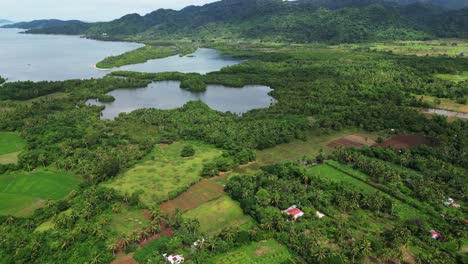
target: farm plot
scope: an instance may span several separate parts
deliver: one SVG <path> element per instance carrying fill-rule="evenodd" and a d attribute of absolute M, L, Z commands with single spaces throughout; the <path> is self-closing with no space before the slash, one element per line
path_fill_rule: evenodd
<path fill-rule="evenodd" d="M 203 167 L 203 163 L 213 160 L 221 154 L 221 151 L 208 145 L 196 142 L 189 142 L 195 149 L 195 156 L 184 158 L 180 156 L 181 150 L 188 142 L 179 142 L 168 146 L 156 146 L 153 150 L 142 162 L 111 180 L 103 184 L 106 187 L 114 189 L 122 195 L 138 193 L 141 201 L 147 205 L 157 203 L 167 199 L 181 191 L 200 179 L 200 175 Z"/>
<path fill-rule="evenodd" d="M 73 190 L 77 190 L 80 181 L 78 177 L 65 173 L 49 171 L 38 171 L 36 172 L 17 172 L 0 175 L 0 215 L 26 216 L 34 212 L 34 210 L 45 205 L 47 200 L 58 200 L 64 198 Z"/>
<path fill-rule="evenodd" d="M 367 137 L 369 142 L 370 142 L 378 137 L 378 135 L 372 134 L 367 134 L 363 131 L 354 129 L 331 133 L 332 134 L 321 134 L 309 133 L 307 141 L 295 140 L 289 143 L 279 145 L 268 149 L 257 151 L 257 162 L 259 166 L 283 161 L 299 159 L 305 156 L 310 157 L 316 157 L 322 149 L 325 153 L 331 152 L 334 148 L 327 146 L 328 144 L 343 137 L 351 135 L 356 135 L 363 138 L 363 142 Z"/>
<path fill-rule="evenodd" d="M 422 145 L 427 145 L 429 146 L 433 144 L 432 139 L 424 136 L 416 135 L 398 135 L 393 137 L 380 144 L 376 144 L 375 146 L 383 147 L 387 147 L 395 149 L 403 149 L 415 147 Z"/>
<path fill-rule="evenodd" d="M 243 228 L 247 228 L 255 225 L 254 220 L 250 216 L 244 215 L 242 210 L 237 202 L 234 201 L 226 195 L 212 201 L 208 202 L 194 209 L 190 210 L 183 214 L 183 217 L 188 218 L 197 218 L 200 223 L 200 231 L 210 234 L 216 234 L 226 227 L 231 226 Z"/>
<path fill-rule="evenodd" d="M 365 136 L 357 135 L 349 135 L 344 137 L 343 137 L 333 141 L 327 144 L 327 146 L 332 148 L 343 147 L 356 147 L 371 146 L 375 144 L 376 142 L 372 139 L 369 138 Z"/>
<path fill-rule="evenodd" d="M 211 259 L 207 260 L 207 264 L 251 264 L 255 263 L 259 264 L 263 263 L 267 264 L 282 263 L 299 263 L 295 258 L 288 250 L 285 246 L 281 244 L 274 240 L 267 240 L 251 244 L 225 254 L 217 256 Z"/>
<path fill-rule="evenodd" d="M 172 215 L 177 208 L 184 212 L 185 211 L 198 207 L 205 203 L 214 199 L 218 198 L 224 194 L 223 187 L 217 184 L 210 180 L 204 179 L 191 187 L 185 192 L 180 195 L 174 199 L 168 201 L 161 204 L 161 210 Z"/>
<path fill-rule="evenodd" d="M 13 164 L 17 162 L 17 158 L 19 153 L 23 149 L 26 144 L 25 140 L 21 138 L 18 133 L 6 132 L 0 132 L 0 164 Z"/>

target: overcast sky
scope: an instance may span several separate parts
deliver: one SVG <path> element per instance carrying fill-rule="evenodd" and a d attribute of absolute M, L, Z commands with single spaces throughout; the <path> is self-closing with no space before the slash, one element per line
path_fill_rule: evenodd
<path fill-rule="evenodd" d="M 214 2 L 217 0 L 0 0 L 0 19 L 7 19 L 15 21 L 22 21 L 46 18 L 69 19 L 76 19 L 88 21 L 106 21 L 118 18 L 126 14 L 133 13 L 146 14 L 157 9 L 162 8 L 180 9 L 189 5 L 202 5 L 210 2 Z"/>

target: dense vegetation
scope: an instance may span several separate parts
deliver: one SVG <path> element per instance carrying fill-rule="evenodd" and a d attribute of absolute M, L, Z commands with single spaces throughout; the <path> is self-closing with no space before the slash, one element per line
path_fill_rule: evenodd
<path fill-rule="evenodd" d="M 337 0 L 318 1 L 314 0 L 291 1 L 273 0 L 224 0 L 199 7 L 192 6 L 178 11 L 161 9 L 143 16 L 131 14 L 110 22 L 89 24 L 79 33 L 97 38 L 117 38 L 145 40 L 166 38 L 190 38 L 194 40 L 229 39 L 239 38 L 282 41 L 344 43 L 383 40 L 422 39 L 438 37 L 468 37 L 466 18 L 468 9 L 448 11 L 431 5 L 418 4 L 410 5 L 402 5 L 375 0 L 361 1 Z M 35 29 L 32 33 L 52 33 L 57 27 Z M 65 33 L 69 27 L 71 33 L 76 33 L 77 26 L 68 25 L 56 32 Z"/>
<path fill-rule="evenodd" d="M 0 76 L 0 84 L 3 84 L 6 80 Z"/>
<path fill-rule="evenodd" d="M 88 23 L 76 20 L 65 21 L 54 19 L 49 20 L 36 20 L 29 22 L 22 22 L 10 24 L 2 26 L 2 28 L 17 28 L 26 29 L 28 33 L 51 34 L 78 35 L 91 27 Z"/>
<path fill-rule="evenodd" d="M 84 180 L 68 197 L 48 201 L 31 215 L 23 217 L 0 216 L 0 263 L 109 263 L 117 252 L 140 252 L 136 257 L 158 263 L 165 252 L 185 252 L 195 263 L 205 263 L 229 252 L 247 251 L 266 241 L 275 245 L 274 239 L 287 246 L 290 252 L 280 249 L 282 260 L 292 261 L 290 251 L 311 263 L 361 262 L 370 257 L 386 260 L 402 259 L 402 253 L 409 249 L 421 263 L 464 263 L 467 259 L 459 251 L 466 236 L 466 209 L 444 208 L 441 202 L 450 196 L 463 203 L 466 198 L 468 128 L 465 120 L 450 121 L 443 117 L 425 117 L 416 108 L 428 106 L 419 96 L 424 95 L 461 100 L 468 98 L 467 81 L 456 82 L 439 78 L 438 74 L 460 74 L 468 68 L 468 61 L 462 57 L 418 57 L 318 45 L 263 44 L 214 42 L 204 44 L 248 61 L 208 74 L 114 72 L 111 76 L 95 80 L 73 80 L 58 82 L 13 82 L 0 85 L 0 131 L 16 131 L 27 141 L 16 164 L 0 165 L 1 177 L 43 170 L 71 173 Z M 381 148 L 339 149 L 329 156 L 309 157 L 303 161 L 269 165 L 248 175 L 230 177 L 225 189 L 255 221 L 245 228 L 228 227 L 219 232 L 205 233 L 207 215 L 200 221 L 186 217 L 178 210 L 168 217 L 156 208 L 163 199 L 174 198 L 172 194 L 155 196 L 156 191 L 124 193 L 129 182 L 118 182 L 116 178 L 134 179 L 123 174 L 134 170 L 143 175 L 153 175 L 152 184 L 162 186 L 162 180 L 181 168 L 184 174 L 196 179 L 214 176 L 255 160 L 255 151 L 298 140 L 306 140 L 308 135 L 326 134 L 348 128 L 355 128 L 387 134 L 412 133 L 432 137 L 435 144 L 398 152 Z M 255 110 L 242 115 L 217 112 L 200 102 L 191 102 L 176 110 L 141 109 L 118 117 L 112 121 L 99 119 L 102 107 L 85 105 L 86 99 L 112 100 L 106 93 L 114 89 L 143 87 L 156 80 L 181 80 L 181 88 L 200 91 L 208 84 L 221 84 L 238 87 L 250 84 L 269 85 L 277 102 L 266 109 Z M 115 233 L 114 218 L 130 218 L 124 213 L 140 215 L 143 208 L 150 209 L 150 218 L 129 233 Z M 171 233 L 172 238 L 149 244 L 154 250 L 151 254 L 136 247 L 139 242 L 161 232 Z M 300 206 L 306 214 L 295 223 L 280 211 L 294 204 Z M 332 13 L 342 12 L 354 17 L 355 8 L 342 8 L 334 11 L 317 8 L 316 12 Z M 440 242 L 429 237 L 431 228 L 442 232 L 444 237 Z M 187 179 L 174 178 L 171 188 L 176 191 Z M 247 3 L 243 1 L 226 1 L 208 7 L 221 7 L 227 3 Z M 317 209 L 327 215 L 323 220 L 315 217 Z M 131 60 L 127 54 L 111 62 Z M 191 164 L 193 158 L 201 159 L 201 163 Z M 337 42 L 344 40 L 343 35 L 336 35 Z M 255 5 L 265 1 L 249 1 Z M 230 206 L 238 205 L 230 199 Z M 316 162 L 325 164 L 312 167 Z"/>

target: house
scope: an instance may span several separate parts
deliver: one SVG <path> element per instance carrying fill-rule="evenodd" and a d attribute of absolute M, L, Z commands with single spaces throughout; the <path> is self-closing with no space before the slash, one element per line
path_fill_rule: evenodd
<path fill-rule="evenodd" d="M 438 232 L 434 230 L 431 230 L 430 233 L 431 233 L 431 237 L 434 239 L 438 239 L 442 238 L 442 235 Z"/>
<path fill-rule="evenodd" d="M 323 219 L 321 218 L 325 217 L 325 214 L 322 213 L 318 211 L 316 211 L 316 215 L 319 219 Z"/>
<path fill-rule="evenodd" d="M 296 205 L 294 205 L 283 211 L 282 212 L 287 214 L 293 217 L 294 220 L 296 220 L 304 215 L 304 211 L 303 213 L 300 209 L 298 209 Z"/>
<path fill-rule="evenodd" d="M 450 206 L 458 209 L 458 208 L 462 207 L 459 204 L 455 203 L 455 202 L 452 198 L 448 198 L 448 200 L 443 203 L 446 206 Z"/>
<path fill-rule="evenodd" d="M 167 263 L 168 262 L 171 264 L 177 264 L 184 263 L 185 260 L 183 256 L 181 255 L 177 255 L 175 254 L 171 255 L 167 255 L 167 253 L 162 255 L 165 259 Z"/>

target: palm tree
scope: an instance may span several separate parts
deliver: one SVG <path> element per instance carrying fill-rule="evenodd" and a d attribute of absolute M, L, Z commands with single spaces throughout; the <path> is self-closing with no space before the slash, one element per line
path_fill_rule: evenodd
<path fill-rule="evenodd" d="M 233 229 L 234 228 L 229 227 L 227 228 L 226 228 L 222 231 L 221 236 L 222 236 L 224 240 L 231 242 L 234 238 L 237 232 Z"/>
<path fill-rule="evenodd" d="M 200 228 L 200 224 L 198 220 L 199 219 L 188 219 L 184 224 L 185 227 L 188 231 L 192 233 L 196 233 L 199 229 Z"/>
<path fill-rule="evenodd" d="M 108 241 L 106 244 L 107 249 L 111 251 L 112 251 L 113 255 L 115 256 L 116 251 L 118 250 L 120 246 L 119 247 L 119 242 L 117 241 Z"/>
<path fill-rule="evenodd" d="M 315 250 L 315 251 L 313 255 L 318 262 L 320 262 L 327 258 L 329 254 L 328 250 L 320 246 Z"/>
<path fill-rule="evenodd" d="M 151 207 L 149 210 L 149 211 L 151 215 L 151 219 L 154 220 L 158 221 L 161 220 L 162 216 L 162 214 L 160 208 L 156 207 Z"/>
<path fill-rule="evenodd" d="M 13 216 L 9 215 L 11 216 L 8 216 L 5 222 L 6 222 L 6 224 L 10 225 L 14 223 L 15 220 Z"/>
<path fill-rule="evenodd" d="M 368 240 L 364 239 L 361 243 L 361 252 L 364 256 L 368 256 L 370 255 L 372 251 L 372 247 L 370 242 Z"/>
<path fill-rule="evenodd" d="M 96 254 L 98 255 L 93 256 L 90 261 L 90 264 L 97 264 L 104 263 L 104 262 L 101 258 L 101 254 Z"/>

